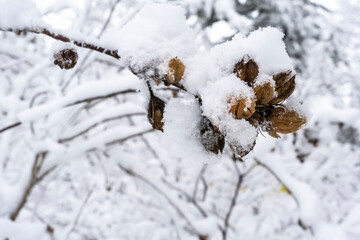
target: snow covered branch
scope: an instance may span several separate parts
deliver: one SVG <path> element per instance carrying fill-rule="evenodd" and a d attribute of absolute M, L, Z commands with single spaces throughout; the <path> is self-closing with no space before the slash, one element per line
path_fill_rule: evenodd
<path fill-rule="evenodd" d="M 314 236 L 317 240 L 334 239 L 347 239 L 343 231 L 340 226 L 329 222 L 327 219 L 327 215 L 324 211 L 322 204 L 316 193 L 306 184 L 293 178 L 284 168 L 281 164 L 272 159 L 262 158 L 255 158 L 255 161 L 265 168 L 280 182 L 284 185 L 296 202 L 298 206 L 299 212 L 299 225 L 306 229 L 309 229 Z"/>
<path fill-rule="evenodd" d="M 118 50 L 109 49 L 100 45 L 101 44 L 100 42 L 92 41 L 89 42 L 85 41 L 86 37 L 81 37 L 69 36 L 68 33 L 54 30 L 50 30 L 46 28 L 42 27 L 30 28 L 4 28 L 0 26 L 0 31 L 6 31 L 13 32 L 20 35 L 20 34 L 29 32 L 30 33 L 40 34 L 48 36 L 54 39 L 62 42 L 71 43 L 79 47 L 89 49 L 112 57 L 116 59 L 120 59 L 121 58 L 119 54 L 118 55 Z"/>

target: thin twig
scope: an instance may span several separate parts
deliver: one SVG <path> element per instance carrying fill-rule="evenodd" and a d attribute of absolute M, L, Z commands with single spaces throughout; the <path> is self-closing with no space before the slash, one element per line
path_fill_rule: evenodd
<path fill-rule="evenodd" d="M 137 93 L 138 91 L 139 90 L 131 89 L 127 89 L 129 90 L 124 90 L 112 93 L 105 95 L 97 96 L 89 98 L 82 99 L 66 105 L 63 107 L 67 107 L 75 105 L 86 102 L 88 102 L 100 99 L 104 99 L 116 96 L 122 94 L 133 93 Z M 0 133 L 2 133 L 13 128 L 20 126 L 23 123 L 21 122 L 20 121 L 0 129 Z"/>
<path fill-rule="evenodd" d="M 119 168 L 129 175 L 137 178 L 143 181 L 144 182 L 165 198 L 168 203 L 176 210 L 180 217 L 181 217 L 185 220 L 187 224 L 190 229 L 190 232 L 199 236 L 201 235 L 194 226 L 185 214 L 181 209 L 180 207 L 176 205 L 174 201 L 165 193 L 160 189 L 153 183 L 149 180 L 141 175 L 127 168 L 120 164 L 118 164 Z"/>
<path fill-rule="evenodd" d="M 222 231 L 223 240 L 225 240 L 227 239 L 227 235 L 228 229 L 230 224 L 229 223 L 231 215 L 236 204 L 236 202 L 239 192 L 241 186 L 243 181 L 243 177 L 244 177 L 240 172 L 235 162 L 235 168 L 237 172 L 238 176 L 238 178 L 234 193 L 233 197 L 232 197 L 230 206 L 225 217 L 224 224 Z"/>
<path fill-rule="evenodd" d="M 67 107 L 75 105 L 82 103 L 96 100 L 100 99 L 104 99 L 116 96 L 122 94 L 133 93 L 137 93 L 138 91 L 139 90 L 131 89 L 127 89 L 129 90 L 124 90 L 112 93 L 105 95 L 99 96 L 88 98 L 87 98 L 80 100 L 74 102 L 66 105 L 65 107 Z"/>
<path fill-rule="evenodd" d="M 170 187 L 171 188 L 175 190 L 179 193 L 183 195 L 186 199 L 189 202 L 193 204 L 203 217 L 207 217 L 207 214 L 203 208 L 198 204 L 196 200 L 191 197 L 188 193 L 181 189 L 175 186 L 170 183 L 165 179 L 162 179 L 164 183 Z"/>
<path fill-rule="evenodd" d="M 117 116 L 109 118 L 104 119 L 100 122 L 97 122 L 93 124 L 87 128 L 74 135 L 73 136 L 61 139 L 58 140 L 59 143 L 64 143 L 72 140 L 86 133 L 92 129 L 96 127 L 101 124 L 111 121 L 120 119 L 131 116 L 138 116 L 145 115 L 145 113 L 139 112 L 138 113 L 124 114 L 126 115 Z"/>
<path fill-rule="evenodd" d="M 91 189 L 88 193 L 84 200 L 78 213 L 77 214 L 77 215 L 72 226 L 66 236 L 65 239 L 66 240 L 68 239 L 70 235 L 76 227 L 80 218 L 81 215 L 85 207 L 93 192 L 93 189 Z"/>
<path fill-rule="evenodd" d="M 0 133 L 4 132 L 8 130 L 16 127 L 21 125 L 23 123 L 19 122 L 17 122 L 13 124 L 6 127 L 2 129 L 0 129 Z"/>
<path fill-rule="evenodd" d="M 201 179 L 206 169 L 207 165 L 204 165 L 200 171 L 195 183 L 195 184 L 192 197 L 193 200 L 196 200 L 197 190 L 198 192 L 198 186 Z"/>
<path fill-rule="evenodd" d="M 47 152 L 41 152 L 37 154 L 36 155 L 33 164 L 30 177 L 29 182 L 18 205 L 14 211 L 10 214 L 10 220 L 15 221 L 19 215 L 21 211 L 25 205 L 34 187 L 38 181 L 37 180 L 37 175 L 39 170 L 39 163 L 44 161 L 44 160 L 46 156 Z"/>
<path fill-rule="evenodd" d="M 119 144 L 124 142 L 132 138 L 138 137 L 143 135 L 147 133 L 153 132 L 155 130 L 151 128 L 151 129 L 146 130 L 141 132 L 130 135 L 124 138 L 119 139 L 109 142 L 104 145 L 109 146 L 116 144 Z"/>

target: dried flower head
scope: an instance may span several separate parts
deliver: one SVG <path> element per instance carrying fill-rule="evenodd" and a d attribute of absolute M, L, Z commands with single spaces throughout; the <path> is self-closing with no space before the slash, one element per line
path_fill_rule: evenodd
<path fill-rule="evenodd" d="M 204 116 L 203 115 L 200 121 L 200 127 L 199 125 L 200 131 L 200 141 L 206 150 L 212 152 L 216 154 L 221 153 L 223 149 L 225 144 L 225 140 L 224 137 L 216 126 L 215 126 Z"/>
<path fill-rule="evenodd" d="M 277 104 L 283 101 L 289 97 L 293 92 L 295 89 L 296 84 L 295 83 L 295 74 L 293 74 L 291 70 L 286 72 L 282 72 L 275 75 L 273 77 L 274 80 L 276 85 L 275 89 L 277 93 L 277 97 L 271 101 L 271 104 Z"/>
<path fill-rule="evenodd" d="M 236 118 L 241 119 L 245 118 L 246 119 L 250 118 L 255 111 L 255 101 L 253 98 L 245 97 L 233 97 L 229 99 L 228 102 L 230 106 L 230 110 L 229 110 L 233 115 Z"/>
<path fill-rule="evenodd" d="M 181 80 L 185 71 L 185 66 L 181 60 L 179 58 L 175 57 L 170 60 L 168 64 L 168 71 L 164 76 L 168 84 L 172 84 L 177 83 Z"/>
<path fill-rule="evenodd" d="M 163 100 L 152 94 L 150 94 L 150 99 L 148 107 L 148 119 L 153 128 L 154 129 L 158 130 L 163 131 L 163 115 L 165 106 L 165 102 Z"/>
<path fill-rule="evenodd" d="M 69 69 L 73 68 L 76 64 L 78 59 L 78 55 L 75 49 L 64 49 L 59 51 L 54 54 L 54 64 L 59 66 L 62 69 Z"/>
<path fill-rule="evenodd" d="M 269 134 L 270 135 L 276 138 L 280 138 L 279 137 L 278 133 L 286 134 L 295 132 L 300 129 L 302 125 L 306 123 L 306 119 L 297 112 L 293 110 L 288 109 L 285 107 L 281 105 L 274 107 L 271 111 L 271 112 L 266 118 L 269 124 L 267 130 Z"/>
<path fill-rule="evenodd" d="M 243 57 L 242 60 L 235 65 L 233 73 L 234 72 L 235 73 L 237 77 L 246 82 L 250 85 L 253 83 L 259 72 L 257 63 L 253 60 L 247 55 Z"/>
<path fill-rule="evenodd" d="M 250 153 L 249 152 L 253 150 L 253 149 L 256 144 L 256 139 L 251 145 L 247 146 L 235 145 L 231 145 L 230 143 L 230 147 L 233 152 L 239 156 L 242 157 L 243 157 Z"/>
<path fill-rule="evenodd" d="M 253 86 L 253 88 L 256 98 L 256 105 L 259 106 L 267 106 L 272 99 L 273 101 L 275 89 L 274 88 L 270 82 L 266 82 L 265 84 Z"/>

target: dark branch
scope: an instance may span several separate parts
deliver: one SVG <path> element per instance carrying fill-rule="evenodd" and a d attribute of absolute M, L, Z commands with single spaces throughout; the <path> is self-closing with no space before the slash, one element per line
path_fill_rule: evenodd
<path fill-rule="evenodd" d="M 6 127 L 2 129 L 0 129 L 0 133 L 4 132 L 8 130 L 16 127 L 21 125 L 23 123 L 19 122 L 17 122 L 13 124 Z"/>

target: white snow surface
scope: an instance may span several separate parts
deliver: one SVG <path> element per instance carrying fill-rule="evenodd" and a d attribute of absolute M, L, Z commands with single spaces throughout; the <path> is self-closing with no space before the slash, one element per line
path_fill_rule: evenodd
<path fill-rule="evenodd" d="M 158 64 L 166 59 L 170 59 L 177 56 L 182 58 L 195 52 L 194 43 L 195 34 L 186 23 L 185 12 L 183 8 L 166 4 L 158 4 L 150 3 L 145 5 L 133 19 L 129 22 L 114 36 L 117 43 L 122 60 L 131 65 L 136 64 L 137 67 L 153 66 L 154 61 Z M 114 38 L 113 36 L 109 37 Z"/>
<path fill-rule="evenodd" d="M 173 156 L 191 160 L 197 159 L 196 160 L 208 163 L 216 162 L 219 157 L 211 153 L 208 153 L 201 144 L 198 137 L 199 133 L 199 124 L 201 113 L 199 104 L 194 97 L 189 95 L 183 99 L 171 99 L 166 105 L 164 116 L 164 133 L 162 139 L 162 145 L 167 147 L 169 153 Z"/>
<path fill-rule="evenodd" d="M 31 0 L 10 0 L 12 1 L 4 0 L 0 0 L 0 28 L 4 28 L 4 29 L 8 28 L 29 27 L 35 27 L 43 24 L 41 19 L 41 15 L 37 8 L 35 3 Z"/>

